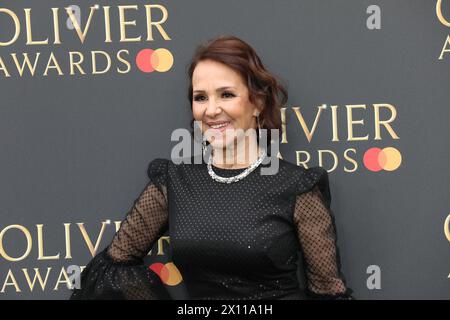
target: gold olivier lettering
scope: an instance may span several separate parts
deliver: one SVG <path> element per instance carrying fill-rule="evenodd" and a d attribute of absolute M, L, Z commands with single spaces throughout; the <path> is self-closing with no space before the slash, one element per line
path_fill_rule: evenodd
<path fill-rule="evenodd" d="M 12 224 L 14 225 L 10 225 L 3 229 L 0 233 L 0 255 L 4 258 L 9 261 L 15 262 L 20 261 L 24 259 L 28 256 L 31 251 L 32 245 L 32 238 L 30 233 L 27 228 L 23 227 L 25 226 L 20 225 Z M 12 230 L 10 229 L 16 229 L 22 232 L 25 236 L 27 243 L 27 247 L 24 254 L 22 256 L 15 258 L 8 255 L 4 249 L 3 240 L 4 236 L 8 230 Z"/>
<path fill-rule="evenodd" d="M 449 27 L 450 27 L 450 22 L 444 18 L 443 14 L 442 13 L 442 0 L 437 0 L 436 5 L 436 14 L 439 20 L 444 26 Z"/>
<path fill-rule="evenodd" d="M 122 221 L 115 221 L 114 225 L 115 223 L 115 232 L 118 232 L 120 228 Z"/>
<path fill-rule="evenodd" d="M 14 23 L 14 29 L 15 27 L 14 35 L 10 40 L 6 42 L 1 42 L 0 40 L 0 46 L 8 46 L 14 43 L 18 38 L 19 37 L 21 28 L 20 27 L 20 22 L 16 14 L 12 11 L 8 9 L 4 8 L 0 8 L 0 13 L 4 13 L 10 16 L 12 19 Z"/>
<path fill-rule="evenodd" d="M 167 242 L 168 245 L 170 245 L 170 236 L 164 236 L 160 237 L 157 243 L 158 245 L 158 250 L 157 255 L 164 255 L 164 242 Z"/>
<path fill-rule="evenodd" d="M 355 159 L 349 157 L 348 154 L 350 151 L 354 153 L 356 156 L 356 149 L 352 148 L 351 148 L 344 150 L 344 158 L 353 164 L 353 169 L 348 169 L 345 165 L 344 167 L 344 171 L 347 172 L 354 172 L 357 170 L 358 166 L 358 162 L 354 160 Z"/>
<path fill-rule="evenodd" d="M 282 135 L 281 143 L 287 143 L 286 125 L 286 107 L 284 107 L 280 109 L 281 115 L 281 137 Z"/>
<path fill-rule="evenodd" d="M 136 26 L 136 20 L 128 21 L 125 20 L 125 10 L 130 9 L 138 10 L 138 6 L 136 5 L 119 5 L 118 7 L 119 11 L 120 41 L 121 42 L 136 42 L 141 41 L 141 36 L 133 38 L 127 38 L 126 33 L 126 26 L 131 25 Z"/>
<path fill-rule="evenodd" d="M 104 13 L 104 17 L 105 17 L 104 21 L 105 29 L 105 43 L 110 43 L 112 42 L 111 35 L 110 17 L 110 13 L 109 12 L 110 6 L 105 6 L 103 7 Z"/>
<path fill-rule="evenodd" d="M 36 227 L 37 227 L 38 243 L 38 259 L 36 260 L 58 260 L 60 255 L 60 253 L 57 254 L 52 256 L 45 256 L 44 254 L 44 250 L 43 231 L 43 224 L 37 224 Z"/>
<path fill-rule="evenodd" d="M 331 155 L 332 156 L 334 160 L 334 164 L 332 168 L 328 171 L 330 172 L 334 171 L 336 168 L 338 164 L 338 157 L 335 152 L 334 152 L 331 150 L 318 150 L 319 160 L 319 165 L 320 167 L 324 167 L 323 160 L 323 154 L 327 153 Z"/>
<path fill-rule="evenodd" d="M 66 252 L 65 259 L 72 259 L 71 250 L 71 242 L 70 229 L 71 223 L 64 223 L 65 235 L 65 248 Z"/>
<path fill-rule="evenodd" d="M 11 269 L 9 269 L 1 290 L 0 289 L 0 293 L 4 293 L 5 291 L 6 286 L 14 286 L 16 291 L 17 292 L 21 292 L 21 290 L 13 274 Z M 11 282 L 8 282 L 8 279 L 11 279 Z"/>
<path fill-rule="evenodd" d="M 40 52 L 37 52 L 36 55 L 33 66 L 31 66 L 31 63 L 28 57 L 28 53 L 22 53 L 22 54 L 24 58 L 21 65 L 20 64 L 16 56 L 16 53 L 12 53 L 11 55 L 13 59 L 20 76 L 23 76 L 23 72 L 25 68 L 25 64 L 26 64 L 31 75 L 34 76 L 34 75 L 36 68 L 37 61 L 39 60 Z"/>
<path fill-rule="evenodd" d="M 338 132 L 337 112 L 338 105 L 335 105 L 330 106 L 330 107 L 332 111 L 332 125 L 333 137 L 332 141 L 334 142 L 337 141 L 337 142 L 339 141 Z"/>
<path fill-rule="evenodd" d="M 368 140 L 368 135 L 367 135 L 363 137 L 355 137 L 353 131 L 353 125 L 358 124 L 360 124 L 364 125 L 364 119 L 357 120 L 353 120 L 353 110 L 359 108 L 365 109 L 367 107 L 364 105 L 346 105 L 347 111 L 347 122 L 348 134 L 347 141 L 357 141 Z"/>
<path fill-rule="evenodd" d="M 52 268 L 51 267 L 47 267 L 47 271 L 45 276 L 45 280 L 43 280 L 40 273 L 39 268 L 34 268 L 34 273 L 35 271 L 34 277 L 32 282 L 28 273 L 28 269 L 24 268 L 22 269 L 31 292 L 33 291 L 36 281 L 37 279 L 43 292 L 44 291 L 47 283 L 48 277 Z"/>
<path fill-rule="evenodd" d="M 127 73 L 131 70 L 131 66 L 129 62 L 123 58 L 121 57 L 121 53 L 125 53 L 128 55 L 129 55 L 129 51 L 125 49 L 123 49 L 118 51 L 116 56 L 117 56 L 118 61 L 119 61 L 126 65 L 128 69 L 122 70 L 118 68 L 117 67 L 117 72 L 122 74 Z"/>
<path fill-rule="evenodd" d="M 324 104 L 321 106 L 316 107 L 318 108 L 314 122 L 311 131 L 309 129 L 306 123 L 300 110 L 300 107 L 294 107 L 292 108 L 294 111 L 306 137 L 308 140 L 308 142 L 311 142 L 313 136 L 317 125 L 319 121 L 320 117 L 321 114 L 324 109 L 326 109 L 326 105 Z"/>
<path fill-rule="evenodd" d="M 92 65 L 92 74 L 103 74 L 107 72 L 110 69 L 111 65 L 111 59 L 109 55 L 104 51 L 91 51 Z M 97 64 L 96 55 L 99 54 L 100 54 L 106 57 L 107 61 L 107 67 L 103 70 L 99 71 L 98 69 L 97 71 Z"/>
<path fill-rule="evenodd" d="M 61 44 L 60 34 L 59 27 L 59 17 L 58 12 L 59 14 L 59 8 L 51 8 L 53 16 L 53 22 L 54 36 L 54 40 L 53 44 Z"/>
<path fill-rule="evenodd" d="M 84 30 L 81 30 L 81 27 L 72 11 L 71 7 L 66 7 L 65 9 L 74 27 L 81 42 L 83 44 L 86 38 L 86 35 L 89 29 L 93 15 L 94 15 L 95 10 L 98 10 L 99 6 L 95 5 L 90 7 L 90 11 Z"/>
<path fill-rule="evenodd" d="M 47 76 L 48 74 L 48 70 L 51 69 L 55 69 L 58 71 L 58 75 L 63 75 L 63 73 L 53 53 L 54 52 L 51 52 L 49 57 L 45 71 L 43 75 L 43 76 Z M 53 62 L 53 64 L 50 63 Z"/>
<path fill-rule="evenodd" d="M 84 223 L 77 223 L 78 226 L 81 232 L 87 246 L 90 252 L 92 257 L 94 257 L 95 256 L 102 238 L 106 225 L 106 221 L 102 222 L 101 228 L 98 236 L 96 242 L 95 247 L 93 244 L 84 226 Z"/>
<path fill-rule="evenodd" d="M 59 285 L 62 283 L 65 283 L 67 287 L 70 287 L 71 285 L 69 277 L 64 267 L 62 267 L 56 283 L 54 288 L 52 289 L 55 291 L 57 291 L 59 289 Z M 61 278 L 63 275 L 64 279 L 62 281 Z"/>
<path fill-rule="evenodd" d="M 74 67 L 76 67 L 80 73 L 81 74 L 86 74 L 80 65 L 83 62 L 84 58 L 83 54 L 80 52 L 74 51 L 72 52 L 73 51 L 69 52 L 69 57 L 70 71 L 70 75 L 74 75 L 75 74 Z M 79 59 L 78 61 L 74 61 L 74 55 L 76 55 L 80 58 Z"/>
<path fill-rule="evenodd" d="M 26 8 L 24 9 L 25 13 L 26 30 L 27 40 L 26 45 L 43 45 L 48 44 L 48 38 L 44 40 L 33 40 L 32 37 L 31 15 L 31 8 Z"/>
<path fill-rule="evenodd" d="M 438 60 L 442 60 L 444 56 L 444 53 L 450 52 L 450 35 L 448 35 L 445 42 L 443 47 L 441 51 L 441 53 L 438 59 Z"/>
<path fill-rule="evenodd" d="M 147 22 L 147 41 L 153 41 L 154 39 L 153 40 L 152 26 L 155 26 L 158 30 L 162 37 L 166 40 L 171 40 L 171 39 L 165 31 L 161 25 L 161 24 L 165 23 L 168 17 L 168 12 L 166 8 L 164 6 L 156 4 L 152 4 L 154 5 L 145 5 L 146 10 Z M 162 16 L 161 20 L 156 22 L 152 22 L 151 9 L 153 8 L 158 9 L 162 11 Z"/>
<path fill-rule="evenodd" d="M 4 73 L 6 78 L 7 77 L 10 77 L 10 75 L 7 69 L 5 64 L 4 63 L 2 58 L 0 56 L 0 71 L 1 69 Z"/>
<path fill-rule="evenodd" d="M 448 241 L 450 242 L 450 213 L 446 218 L 444 224 L 444 233 Z"/>
<path fill-rule="evenodd" d="M 296 163 L 298 166 L 302 165 L 303 167 L 308 168 L 307 164 L 310 160 L 310 154 L 308 152 L 304 151 L 296 151 Z M 301 158 L 301 156 L 302 154 L 306 155 L 306 160 L 302 161 Z"/>
<path fill-rule="evenodd" d="M 380 128 L 382 124 L 383 125 L 389 133 L 393 139 L 399 139 L 398 135 L 395 132 L 392 128 L 390 124 L 392 122 L 395 120 L 397 114 L 396 109 L 393 105 L 389 104 L 373 104 L 374 110 L 375 131 L 375 135 L 374 140 L 381 140 Z M 391 117 L 387 120 L 380 120 L 380 108 L 385 108 L 389 110 L 391 114 Z"/>
<path fill-rule="evenodd" d="M 328 172 L 332 172 L 338 167 L 340 158 L 338 156 L 335 151 L 327 149 L 317 149 L 318 162 L 318 166 L 323 168 L 331 166 L 331 168 L 327 169 Z M 344 164 L 344 172 L 355 172 L 358 168 L 358 162 L 353 158 L 356 154 L 356 149 L 352 148 L 344 149 L 343 155 L 344 159 L 350 163 L 353 164 L 353 168 L 347 168 Z M 310 168 L 308 164 L 312 160 L 312 156 L 308 151 L 304 150 L 296 150 L 295 153 L 297 166 L 301 166 L 307 169 Z M 329 154 L 331 157 L 329 161 L 325 161 L 325 154 Z M 334 163 L 330 164 L 331 160 Z"/>

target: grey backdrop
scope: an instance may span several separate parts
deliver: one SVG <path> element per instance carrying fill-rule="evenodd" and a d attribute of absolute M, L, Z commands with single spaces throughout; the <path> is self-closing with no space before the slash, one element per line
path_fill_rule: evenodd
<path fill-rule="evenodd" d="M 439 58 L 450 30 L 436 16 L 436 1 L 299 1 L 138 1 L 107 1 L 100 4 L 111 6 L 112 43 L 104 43 L 103 20 L 94 17 L 85 42 L 81 44 L 74 31 L 66 28 L 63 7 L 74 4 L 81 8 L 83 26 L 92 1 L 16 1 L 0 4 L 16 13 L 21 23 L 21 34 L 15 44 L 0 47 L 0 56 L 12 77 L 6 77 L 0 67 L 0 231 L 18 224 L 27 229 L 32 239 L 32 247 L 28 257 L 16 262 L 8 261 L 2 253 L 17 257 L 24 253 L 27 245 L 24 233 L 14 228 L 4 231 L 0 263 L 0 299 L 66 299 L 70 293 L 63 283 L 54 291 L 62 268 L 73 264 L 85 265 L 91 257 L 76 223 L 83 223 L 94 243 L 103 220 L 120 221 L 146 183 L 147 164 L 156 157 L 169 158 L 172 145 L 170 134 L 175 128 L 188 127 L 191 117 L 187 94 L 186 67 L 197 45 L 219 34 L 233 34 L 250 43 L 260 55 L 267 68 L 284 79 L 289 91 L 289 101 L 286 107 L 287 143 L 280 146 L 283 158 L 296 164 L 296 151 L 308 151 L 311 155 L 310 167 L 319 164 L 317 150 L 332 150 L 340 157 L 336 169 L 329 172 L 333 207 L 336 218 L 343 271 L 355 297 L 362 299 L 450 298 L 450 243 L 444 232 L 444 222 L 449 213 L 449 84 L 450 52 Z M 163 27 L 172 40 L 167 41 L 154 29 L 154 41 L 119 42 L 117 5 L 138 5 L 139 10 L 127 13 L 127 20 L 137 19 L 137 25 L 127 27 L 128 36 L 146 35 L 144 4 L 162 4 L 170 14 Z M 113 59 L 111 71 L 100 75 L 69 75 L 69 50 L 84 53 L 87 71 L 90 66 L 90 53 L 95 50 L 107 51 Z M 167 48 L 174 56 L 174 65 L 168 72 L 142 73 L 133 61 L 135 53 L 144 48 Z M 374 147 L 395 147 L 403 156 L 398 170 L 373 172 L 366 169 L 362 161 L 365 150 Z M 394 139 L 381 127 L 381 140 L 375 140 L 373 104 L 386 103 L 395 107 L 398 117 L 390 124 L 400 139 Z M 10 54 L 15 52 L 20 58 L 25 51 L 32 58 L 38 52 L 42 53 L 34 76 L 19 77 Z M 327 105 L 310 143 L 306 138 L 291 107 L 300 107 L 310 128 L 318 105 Z M 364 119 L 364 125 L 354 125 L 355 136 L 369 136 L 365 141 L 347 141 L 346 105 L 365 104 L 367 109 L 354 111 L 355 120 Z M 26 45 L 24 8 L 32 8 L 32 38 L 40 40 L 49 37 L 49 45 Z M 368 30 L 366 8 L 375 3 L 381 10 L 381 29 Z M 44 291 L 37 282 L 31 291 L 22 268 L 32 275 L 38 267 L 44 279 L 47 267 L 51 267 Z M 51 7 L 60 7 L 61 45 L 53 44 Z M 378 265 L 381 271 L 381 288 L 370 290 L 366 284 L 369 265 Z M 0 41 L 11 39 L 14 30 L 11 18 L 0 12 Z M 114 55 L 121 49 L 129 50 L 130 72 L 118 74 L 114 68 L 120 65 Z M 38 260 L 38 224 L 43 224 L 44 255 L 60 254 L 59 259 Z M 60 76 L 52 69 L 47 77 L 42 75 L 51 52 L 55 55 L 65 75 Z M 330 105 L 338 105 L 339 141 L 332 141 L 332 133 Z M 64 223 L 70 223 L 72 259 L 65 259 L 66 247 Z M 114 225 L 106 225 L 99 250 L 108 244 L 114 233 Z M 344 158 L 345 149 L 357 150 L 351 156 L 359 167 L 353 172 L 345 172 L 353 165 Z M 443 0 L 442 13 L 450 20 L 450 1 Z M 332 167 L 331 158 L 325 157 L 322 165 L 328 170 Z M 14 277 L 20 293 L 13 284 Z M 381 119 L 391 115 L 382 113 Z"/>

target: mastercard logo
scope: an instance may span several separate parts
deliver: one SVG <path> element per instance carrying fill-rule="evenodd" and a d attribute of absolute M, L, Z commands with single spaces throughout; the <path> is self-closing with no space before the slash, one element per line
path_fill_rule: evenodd
<path fill-rule="evenodd" d="M 170 51 L 164 48 L 160 48 L 155 50 L 151 49 L 144 49 L 138 52 L 136 59 L 136 64 L 139 70 L 146 73 L 150 73 L 156 71 L 161 72 L 165 72 L 171 69 L 173 65 L 173 60 L 174 62 L 173 56 Z"/>
<path fill-rule="evenodd" d="M 392 147 L 388 147 L 383 149 L 377 148 L 370 148 L 364 153 L 363 162 L 366 168 L 371 171 L 377 172 L 381 170 L 392 171 L 396 170 L 400 165 L 402 161 L 402 157 L 400 152 L 396 148 Z"/>
<path fill-rule="evenodd" d="M 182 280 L 182 278 L 181 274 L 176 266 L 171 262 L 165 264 L 161 263 L 155 263 L 151 264 L 148 268 L 154 272 L 159 276 L 163 283 L 170 286 L 174 286 L 179 284 Z"/>

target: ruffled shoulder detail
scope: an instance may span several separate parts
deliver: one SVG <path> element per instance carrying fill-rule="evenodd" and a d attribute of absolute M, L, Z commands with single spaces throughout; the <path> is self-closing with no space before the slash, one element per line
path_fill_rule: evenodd
<path fill-rule="evenodd" d="M 164 158 L 155 158 L 155 159 L 151 161 L 148 167 L 147 174 L 153 184 L 166 186 L 167 185 L 168 167 L 169 160 Z"/>
<path fill-rule="evenodd" d="M 162 281 L 157 274 L 144 265 L 133 262 L 117 262 L 110 257 L 107 252 L 107 248 L 105 248 L 90 261 L 81 274 L 79 281 L 80 287 L 73 290 L 70 300 L 134 300 L 170 300 L 171 297 Z M 75 287 L 75 282 L 71 284 Z"/>
<path fill-rule="evenodd" d="M 329 179 L 328 172 L 323 168 L 319 166 L 315 166 L 307 169 L 300 167 L 298 173 L 298 181 L 296 181 L 296 194 L 299 195 L 306 192 L 311 191 L 317 185 L 323 197 L 324 202 L 328 208 L 330 208 L 331 200 L 331 196 L 329 184 Z"/>

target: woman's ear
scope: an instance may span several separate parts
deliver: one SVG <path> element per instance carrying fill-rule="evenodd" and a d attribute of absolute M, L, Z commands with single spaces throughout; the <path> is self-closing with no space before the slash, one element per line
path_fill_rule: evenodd
<path fill-rule="evenodd" d="M 261 100 L 262 99 L 257 99 L 255 106 L 256 106 L 256 107 L 254 111 L 253 116 L 255 116 L 255 117 L 259 115 L 260 115 L 261 111 L 262 113 L 263 108 L 263 104 Z"/>

